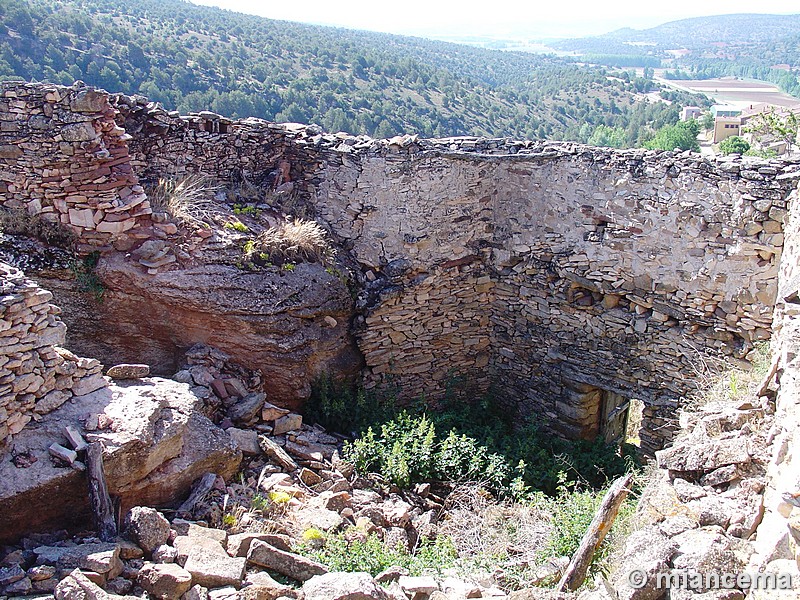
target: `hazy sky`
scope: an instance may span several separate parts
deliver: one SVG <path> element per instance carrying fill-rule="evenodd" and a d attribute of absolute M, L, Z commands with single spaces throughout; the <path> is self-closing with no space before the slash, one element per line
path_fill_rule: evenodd
<path fill-rule="evenodd" d="M 598 34 L 624 27 L 644 28 L 687 17 L 750 12 L 789 14 L 800 12 L 797 0 L 768 0 L 759 3 L 743 0 L 640 0 L 636 2 L 615 0 L 536 0 L 532 1 L 486 0 L 479 2 L 471 0 L 402 0 L 398 1 L 362 0 L 282 0 L 266 2 L 262 0 L 192 0 L 198 4 L 206 4 L 271 18 L 411 35 L 478 35 L 520 37 L 560 37 Z"/>

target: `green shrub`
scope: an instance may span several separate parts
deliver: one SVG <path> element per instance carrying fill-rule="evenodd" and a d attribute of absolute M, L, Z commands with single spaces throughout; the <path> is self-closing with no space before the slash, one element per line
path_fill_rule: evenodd
<path fill-rule="evenodd" d="M 303 415 L 307 421 L 319 424 L 329 430 L 354 435 L 363 432 L 368 426 L 382 423 L 390 419 L 397 413 L 395 398 L 390 394 L 380 395 L 342 380 L 336 380 L 326 375 L 316 380 L 312 385 L 311 395 L 303 409 Z"/>
<path fill-rule="evenodd" d="M 444 439 L 438 435 L 433 421 L 427 415 L 415 416 L 405 412 L 381 426 L 379 436 L 370 427 L 363 436 L 344 447 L 344 457 L 353 463 L 360 472 L 376 471 L 393 483 L 404 488 L 416 483 L 427 481 L 449 481 L 454 482 L 479 481 L 495 492 L 501 492 L 510 481 L 511 470 L 503 456 L 489 452 L 487 448 L 474 439 L 451 430 Z"/>
<path fill-rule="evenodd" d="M 720 143 L 719 150 L 725 155 L 736 153 L 737 154 L 745 154 L 750 148 L 750 144 L 745 140 L 738 136 L 732 136 L 727 138 Z"/>
<path fill-rule="evenodd" d="M 541 431 L 537 424 L 516 425 L 512 413 L 490 394 L 475 397 L 466 381 L 454 379 L 448 384 L 448 393 L 444 399 L 429 405 L 421 400 L 398 415 L 393 411 L 394 401 L 323 378 L 312 388 L 312 397 L 306 407 L 307 419 L 339 432 L 363 432 L 361 436 L 345 447 L 345 455 L 360 472 L 379 472 L 391 482 L 403 487 L 422 481 L 480 481 L 493 492 L 516 499 L 523 499 L 532 488 L 554 496 L 563 485 L 573 489 L 600 489 L 610 480 L 636 467 L 635 456 L 605 443 L 603 439 L 568 441 Z"/>
<path fill-rule="evenodd" d="M 327 536 L 321 549 L 316 550 L 307 546 L 300 548 L 300 552 L 326 565 L 330 571 L 359 572 L 367 572 L 374 576 L 392 565 L 407 568 L 413 576 L 429 573 L 437 573 L 454 565 L 457 557 L 454 546 L 448 538 L 440 537 L 433 541 L 429 540 L 423 541 L 414 553 L 409 552 L 406 548 L 400 545 L 394 548 L 387 547 L 376 534 L 365 535 L 351 530 L 347 532 Z"/>

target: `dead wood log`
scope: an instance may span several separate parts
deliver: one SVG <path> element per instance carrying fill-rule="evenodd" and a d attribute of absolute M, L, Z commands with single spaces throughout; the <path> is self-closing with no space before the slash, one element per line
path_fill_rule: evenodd
<path fill-rule="evenodd" d="M 612 525 L 623 502 L 629 493 L 633 475 L 628 473 L 614 482 L 604 497 L 579 547 L 573 556 L 558 585 L 558 589 L 562 591 L 575 591 L 584 581 L 593 557 Z"/>
<path fill-rule="evenodd" d="M 189 496 L 185 502 L 177 509 L 177 515 L 189 515 L 197 503 L 203 499 L 213 487 L 217 476 L 213 473 L 206 473 L 202 478 L 195 483 Z"/>
<path fill-rule="evenodd" d="M 118 530 L 113 503 L 109 494 L 104 472 L 102 453 L 102 443 L 98 441 L 87 444 L 86 451 L 87 477 L 89 486 L 89 496 L 92 511 L 99 538 L 105 542 L 111 542 L 115 540 L 118 534 Z"/>
<path fill-rule="evenodd" d="M 780 361 L 781 353 L 777 350 L 773 357 L 769 368 L 766 374 L 762 380 L 756 393 L 758 397 L 766 396 L 771 383 L 778 371 Z"/>

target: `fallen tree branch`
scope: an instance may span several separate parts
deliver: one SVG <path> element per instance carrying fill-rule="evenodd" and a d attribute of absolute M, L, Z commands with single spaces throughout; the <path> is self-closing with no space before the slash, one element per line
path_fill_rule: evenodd
<path fill-rule="evenodd" d="M 614 482 L 604 497 L 579 547 L 573 556 L 558 585 L 559 591 L 575 591 L 584 581 L 593 557 L 595 553 L 613 524 L 623 502 L 629 493 L 633 475 L 627 474 Z"/>
<path fill-rule="evenodd" d="M 758 388 L 757 393 L 757 397 L 766 396 L 770 385 L 778 370 L 781 353 L 776 351 L 774 357 L 773 357 L 768 371 Z"/>
<path fill-rule="evenodd" d="M 197 503 L 203 499 L 213 487 L 217 476 L 213 473 L 206 473 L 200 480 L 195 483 L 189 496 L 185 502 L 178 508 L 177 515 L 187 515 L 191 513 Z"/>
<path fill-rule="evenodd" d="M 87 477 L 89 486 L 89 495 L 91 507 L 98 533 L 98 537 L 105 542 L 111 542 L 116 539 L 118 532 L 117 523 L 115 519 L 115 511 L 108 490 L 104 473 L 102 453 L 102 443 L 98 441 L 87 444 L 86 449 Z"/>

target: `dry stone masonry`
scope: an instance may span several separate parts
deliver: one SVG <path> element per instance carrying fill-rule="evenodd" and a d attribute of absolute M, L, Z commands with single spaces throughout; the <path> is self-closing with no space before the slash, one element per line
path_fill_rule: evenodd
<path fill-rule="evenodd" d="M 115 123 L 116 111 L 110 106 L 107 94 L 78 86 L 71 88 L 16 83 L 3 86 L 0 97 L 0 192 L 3 196 L 1 204 L 7 209 L 24 211 L 70 227 L 78 234 L 84 249 L 102 248 L 115 242 L 122 249 L 128 236 L 148 238 L 153 232 L 141 232 L 149 224 L 150 206 L 131 165 L 127 144 L 131 136 Z"/>
<path fill-rule="evenodd" d="M 0 262 L 0 389 L 0 449 L 9 436 L 17 434 L 33 419 L 39 420 L 42 416 L 56 409 L 74 396 L 82 396 L 105 386 L 106 382 L 100 373 L 102 366 L 97 360 L 78 357 L 61 347 L 65 339 L 66 328 L 58 317 L 59 309 L 50 302 L 52 294 L 37 285 L 15 268 Z"/>
<path fill-rule="evenodd" d="M 159 179 L 201 175 L 222 186 L 220 199 L 232 189 L 259 199 L 263 206 L 314 217 L 328 228 L 355 272 L 359 295 L 350 330 L 364 359 L 363 381 L 369 386 L 398 385 L 406 397 L 440 395 L 454 375 L 467 375 L 480 391 L 493 385 L 510 408 L 548 423 L 563 436 L 617 436 L 631 400 L 644 404 L 643 450 L 654 452 L 671 436 L 680 399 L 692 390 L 698 373 L 717 360 L 746 361 L 754 343 L 770 337 L 786 217 L 798 168 L 797 162 L 733 158 L 708 159 L 687 153 L 600 149 L 572 144 L 462 138 L 423 140 L 411 135 L 382 140 L 323 133 L 316 126 L 278 125 L 255 119 L 231 121 L 213 113 L 179 116 L 143 99 L 84 89 L 5 84 L 0 112 L 4 123 L 6 204 L 23 205 L 31 212 L 57 212 L 61 221 L 76 226 L 82 239 L 150 256 L 137 236 L 157 238 L 159 247 L 173 245 L 174 224 L 149 219 L 149 208 L 133 178 L 153 186 Z M 135 301 L 159 304 L 147 323 L 128 323 L 118 332 L 127 339 L 159 336 L 163 357 L 178 340 L 187 348 L 186 326 L 168 319 L 170 298 L 159 299 L 157 288 L 142 289 Z M 152 274 L 172 283 L 188 259 L 177 250 L 151 270 L 135 275 L 141 287 Z M 65 194 L 66 212 L 46 185 L 74 193 L 73 162 L 93 177 L 84 202 Z M 70 220 L 70 210 L 91 210 L 96 225 L 125 214 L 127 232 L 100 231 Z M 121 260 L 110 257 L 101 262 L 112 288 L 132 279 L 132 273 L 110 267 Z M 74 121 L 88 137 L 88 122 L 98 136 L 88 140 L 53 142 Z M 235 341 L 226 334 L 212 343 L 247 365 Z M 307 376 L 337 364 L 310 358 Z M 23 184 L 23 174 L 38 168 L 50 177 Z M 113 155 L 110 173 L 94 173 L 106 159 L 103 148 Z M 308 392 L 308 382 L 292 387 L 290 403 Z M 126 188 L 115 187 L 116 169 L 125 171 Z M 33 124 L 45 121 L 53 126 L 34 135 Z M 128 190 L 138 204 L 127 208 Z M 113 323 L 106 328 L 106 339 L 113 339 Z M 341 308 L 332 318 L 341 327 Z"/>

